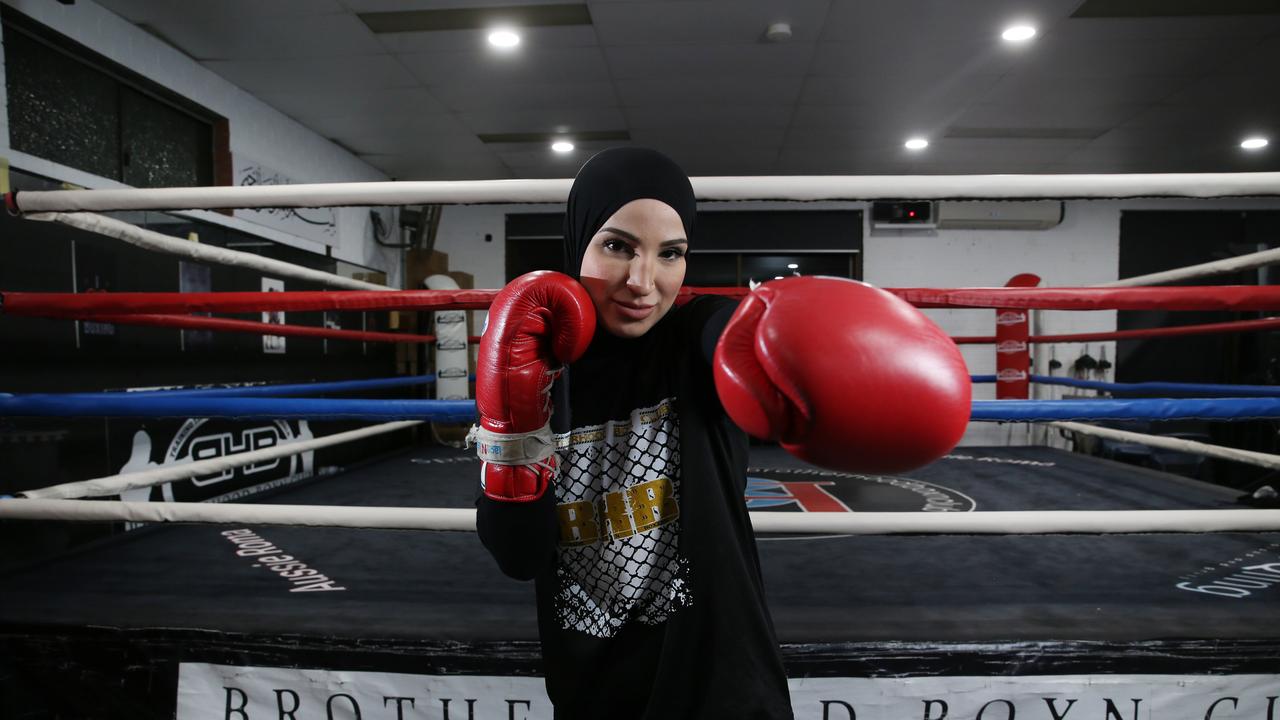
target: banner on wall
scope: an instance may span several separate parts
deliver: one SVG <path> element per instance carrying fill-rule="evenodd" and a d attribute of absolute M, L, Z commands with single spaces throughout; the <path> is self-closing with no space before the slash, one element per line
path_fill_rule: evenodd
<path fill-rule="evenodd" d="M 882 678 L 798 678 L 789 680 L 795 720 L 1126 720 L 1233 720 L 1280 720 L 1280 675 L 1098 675 Z M 251 720 L 286 717 L 301 720 L 341 718 L 463 720 L 552 720 L 552 709 L 541 678 L 521 676 L 436 676 L 387 673 L 230 666 L 184 662 L 179 669 L 176 720 Z"/>
<path fill-rule="evenodd" d="M 243 208 L 235 210 L 236 216 L 255 223 L 327 245 L 333 245 L 338 233 L 338 212 L 336 208 Z M 279 185 L 294 184 L 293 180 L 279 171 L 258 163 L 235 159 L 235 185 L 240 186 Z"/>
<path fill-rule="evenodd" d="M 287 348 L 286 337 L 262 335 L 263 352 L 269 354 L 284 354 Z M 261 313 L 263 323 L 281 325 L 287 324 L 286 314 L 282 311 L 269 311 Z M 263 292 L 283 292 L 285 288 L 284 282 L 278 279 L 270 278 L 262 278 L 261 287 Z"/>

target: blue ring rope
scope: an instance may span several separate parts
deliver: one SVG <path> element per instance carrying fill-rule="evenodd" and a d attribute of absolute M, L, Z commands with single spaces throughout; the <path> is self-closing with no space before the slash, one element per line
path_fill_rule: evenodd
<path fill-rule="evenodd" d="M 68 397 L 91 398 L 126 397 L 153 399 L 160 397 L 279 397 L 311 394 L 336 393 L 404 387 L 435 383 L 436 375 L 365 379 L 361 380 L 247 386 L 192 389 L 166 389 L 77 393 L 39 393 L 21 394 L 16 397 Z"/>
<path fill-rule="evenodd" d="M 476 419 L 475 401 L 331 399 L 295 398 L 155 397 L 134 397 L 111 394 L 92 397 L 74 396 L 0 397 L 0 416 L 81 417 L 172 417 L 176 418 L 207 417 L 250 419 L 372 420 L 428 420 L 438 422 L 468 422 Z"/>
<path fill-rule="evenodd" d="M 1035 383 L 1079 388 L 1138 395 L 1211 395 L 1235 397 L 1280 397 L 1280 386 L 1264 385 L 1204 384 L 1166 382 L 1116 383 L 1050 376 L 1031 375 L 1030 380 Z M 971 381 L 975 383 L 996 383 L 996 375 L 971 375 Z"/>
<path fill-rule="evenodd" d="M 88 398 L 74 396 L 0 397 L 0 416 L 75 417 L 210 417 L 258 419 L 365 420 L 429 420 L 439 422 L 467 422 L 476 419 L 475 401 L 314 399 L 306 398 L 134 397 L 114 395 Z M 1219 398 L 1211 399 L 1058 400 L 1040 401 L 1014 400 L 973 401 L 972 421 L 1019 422 L 1057 420 L 1166 420 L 1177 419 L 1236 420 L 1280 418 L 1280 398 Z"/>
<path fill-rule="evenodd" d="M 1255 385 L 1207 384 L 1165 382 L 1111 383 L 1078 379 L 1034 375 L 1030 378 L 1036 383 L 1100 390 L 1116 393 L 1125 393 L 1143 395 L 1193 394 L 1241 397 L 1280 397 L 1280 386 Z"/>
<path fill-rule="evenodd" d="M 1030 400 L 974 400 L 971 421 L 1018 422 L 1065 420 L 1178 420 L 1191 419 L 1233 421 L 1280 418 L 1280 398 L 1205 398 L 1201 399 L 1090 399 L 1034 401 Z"/>

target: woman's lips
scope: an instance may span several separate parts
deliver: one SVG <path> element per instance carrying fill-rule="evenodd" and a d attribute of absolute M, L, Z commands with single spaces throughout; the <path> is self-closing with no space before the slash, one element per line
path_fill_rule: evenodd
<path fill-rule="evenodd" d="M 642 305 L 627 303 L 615 300 L 613 302 L 621 315 L 625 318 L 633 320 L 642 320 L 648 317 L 654 310 L 657 305 Z"/>

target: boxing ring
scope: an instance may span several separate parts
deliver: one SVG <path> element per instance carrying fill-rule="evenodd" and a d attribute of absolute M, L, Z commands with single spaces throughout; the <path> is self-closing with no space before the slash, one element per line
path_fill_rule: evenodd
<path fill-rule="evenodd" d="M 903 476 L 860 476 L 809 467 L 771 446 L 752 446 L 746 499 L 758 534 L 764 579 L 800 718 L 893 717 L 869 698 L 899 680 L 926 686 L 909 700 L 919 718 L 1027 716 L 1037 693 L 1054 693 L 1045 717 L 1064 717 L 1073 696 L 1098 717 L 1144 717 L 1149 708 L 1183 708 L 1189 717 L 1275 717 L 1280 683 L 1280 510 L 1241 507 L 1236 491 L 1171 474 L 1046 447 L 966 448 Z M 47 702 L 79 717 L 242 717 L 288 708 L 256 705 L 272 683 L 299 699 L 327 696 L 313 716 L 410 717 L 466 717 L 550 717 L 536 695 L 539 661 L 532 586 L 507 580 L 471 534 L 479 463 L 470 452 L 440 447 L 414 449 L 281 487 L 252 502 L 193 503 L 103 499 L 238 465 L 324 451 L 345 439 L 335 434 L 240 457 L 40 488 L 0 501 L 0 520 L 11 528 L 34 522 L 140 522 L 152 524 L 28 567 L 5 571 L 0 582 L 0 686 L 11 709 Z M 1072 176 L 961 178 L 705 178 L 693 180 L 701 199 L 786 199 L 1280 196 L 1280 174 L 1209 176 Z M 563 200 L 568 181 L 501 182 L 19 193 L 6 196 L 8 208 L 144 244 L 158 252 L 188 252 L 133 230 L 73 212 L 129 209 Z M 280 334 L 294 331 L 194 314 L 253 311 L 483 309 L 492 291 L 390 291 L 333 282 L 343 292 L 70 294 L 1 292 L 3 314 Z M 318 387 L 0 396 L 0 415 L 11 417 L 182 417 L 346 419 L 380 423 L 352 433 L 393 433 L 423 421 L 468 422 L 475 407 L 464 401 L 314 399 Z M 1270 287 L 1138 288 L 894 289 L 917 307 L 1280 309 L 1280 294 Z M 1235 389 L 1239 396 L 974 402 L 974 421 L 1045 422 L 1066 433 L 1108 432 L 1077 421 L 1140 418 L 1278 418 L 1280 394 Z M 432 336 L 328 330 L 317 333 L 333 339 L 430 343 Z M 253 262 L 230 251 L 204 247 L 201 262 Z M 1280 458 L 1228 454 L 1233 461 L 1280 465 Z M 372 389 L 430 383 L 431 378 L 396 378 Z M 91 701 L 60 697 L 62 687 L 79 687 Z"/>

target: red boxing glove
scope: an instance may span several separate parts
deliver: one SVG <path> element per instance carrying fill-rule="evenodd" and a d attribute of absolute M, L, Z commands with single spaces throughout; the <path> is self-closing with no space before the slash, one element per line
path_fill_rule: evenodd
<path fill-rule="evenodd" d="M 482 487 L 487 497 L 503 501 L 534 501 L 542 496 L 555 472 L 555 458 L 549 423 L 551 414 L 550 387 L 564 365 L 579 358 L 590 344 L 596 325 L 595 311 L 588 293 L 577 281 L 561 273 L 540 270 L 514 279 L 497 294 L 489 308 L 487 328 L 480 342 L 476 378 L 477 406 L 481 422 L 471 430 L 468 439 L 475 442 L 482 465 Z"/>
<path fill-rule="evenodd" d="M 816 465 L 841 471 L 883 473 L 903 471 L 932 462 L 952 449 L 962 436 L 971 412 L 971 385 L 967 368 L 955 343 L 934 323 L 908 303 L 887 292 L 859 282 L 829 277 L 794 277 L 762 284 L 743 301 L 718 341 L 714 358 L 715 385 L 728 415 L 745 431 L 762 439 L 778 440 L 789 453 Z"/>

